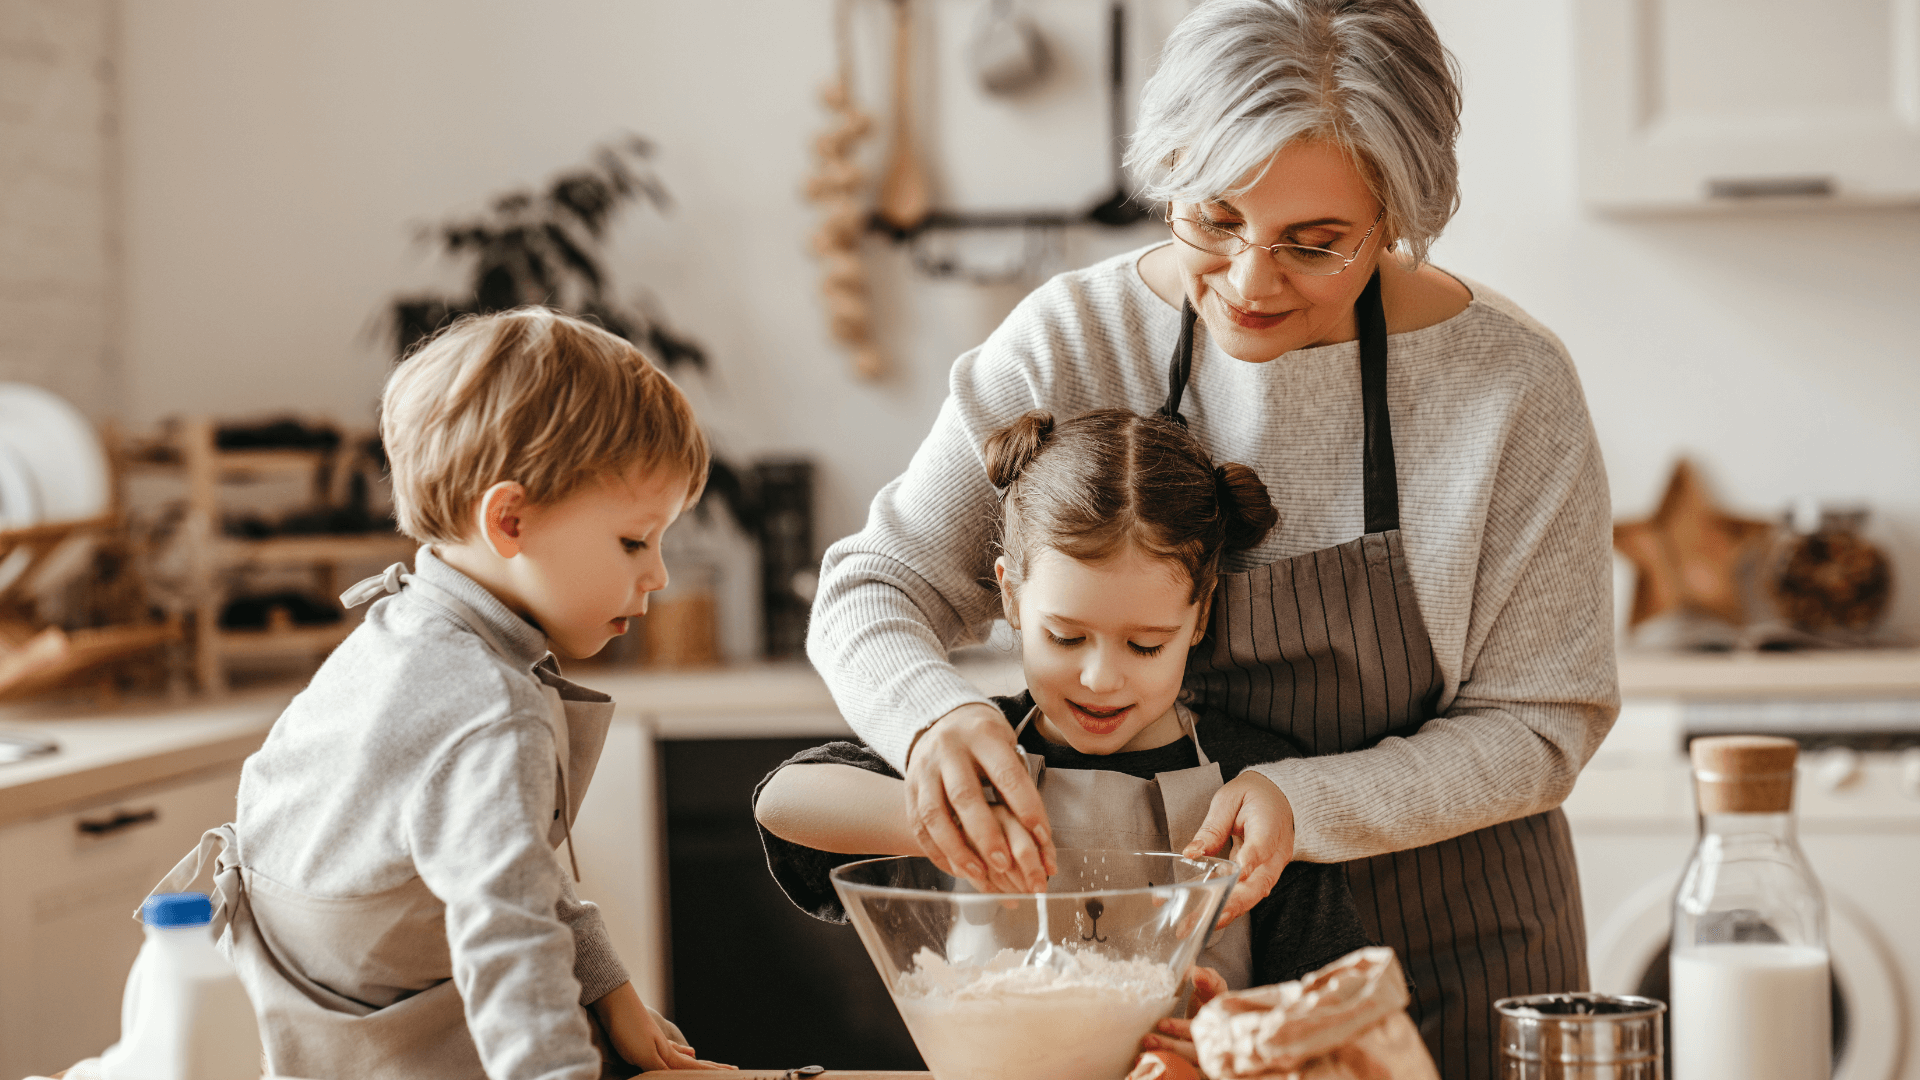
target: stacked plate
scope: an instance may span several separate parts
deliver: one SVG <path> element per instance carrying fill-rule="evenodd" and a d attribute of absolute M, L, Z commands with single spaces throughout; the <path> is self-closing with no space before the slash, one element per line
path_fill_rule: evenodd
<path fill-rule="evenodd" d="M 68 522 L 96 517 L 108 511 L 111 492 L 107 456 L 91 424 L 77 409 L 51 392 L 30 384 L 0 382 L 0 530 L 22 529 L 39 524 Z"/>

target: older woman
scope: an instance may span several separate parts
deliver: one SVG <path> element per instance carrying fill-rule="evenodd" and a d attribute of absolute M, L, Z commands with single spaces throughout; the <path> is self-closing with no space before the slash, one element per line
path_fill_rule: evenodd
<path fill-rule="evenodd" d="M 955 363 L 949 399 L 906 472 L 876 497 L 866 529 L 829 550 L 808 648 L 853 727 L 904 774 L 923 847 L 956 872 L 1011 888 L 1030 886 L 1051 854 L 1043 807 L 1016 756 L 1010 725 L 945 659 L 1000 614 L 990 571 L 994 498 L 979 452 L 985 434 L 1034 407 L 1064 415 L 1111 405 L 1180 416 L 1218 459 L 1251 463 L 1269 487 L 1282 523 L 1220 581 L 1206 643 L 1194 650 L 1185 685 L 1195 702 L 1295 739 L 1312 756 L 1248 770 L 1221 790 L 1195 845 L 1215 851 L 1233 837 L 1248 873 L 1227 914 L 1244 913 L 1291 859 L 1344 863 L 1369 932 L 1398 951 L 1416 987 L 1415 1017 L 1446 1078 L 1478 1080 L 1495 1073 L 1492 1001 L 1508 994 L 1583 989 L 1587 978 L 1577 875 L 1561 802 L 1618 711 L 1611 638 L 1607 483 L 1577 377 L 1560 341 L 1502 296 L 1424 263 L 1426 251 L 1455 208 L 1458 92 L 1449 57 L 1414 0 L 1209 0 L 1179 24 L 1147 89 L 1129 162 L 1147 197 L 1167 203 L 1171 240 L 1055 279 L 1028 297 L 987 341 Z M 982 794 L 990 783 L 1024 827 L 1005 828 Z"/>

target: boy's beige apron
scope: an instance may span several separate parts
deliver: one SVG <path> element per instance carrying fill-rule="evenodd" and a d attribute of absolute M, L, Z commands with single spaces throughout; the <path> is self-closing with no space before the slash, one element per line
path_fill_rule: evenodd
<path fill-rule="evenodd" d="M 254 1004 L 271 1073 L 327 1080 L 481 1080 L 484 1074 L 452 976 L 443 905 L 418 877 L 371 897 L 332 898 L 308 895 L 244 868 L 236 832 L 230 823 L 204 833 L 199 845 L 164 878 L 155 892 L 201 891 L 213 898 L 215 939 L 230 931 L 229 954 Z M 604 745 L 613 710 L 612 703 L 569 699 L 561 691 L 578 689 L 542 665 L 532 672 L 541 680 L 557 751 L 556 815 L 548 838 L 556 848 L 566 840 L 571 855 L 570 831 Z M 404 586 L 456 617 L 503 657 L 510 656 L 466 603 L 394 565 L 384 575 L 362 581 L 341 596 L 349 608 Z M 663 1032 L 683 1043 L 679 1030 L 654 1013 Z"/>
<path fill-rule="evenodd" d="M 1201 705 L 1296 740 L 1310 756 L 1355 751 L 1413 733 L 1433 717 L 1443 682 L 1408 573 L 1399 526 L 1399 500 L 1386 384 L 1387 334 L 1377 272 L 1356 303 L 1364 425 L 1365 532 L 1354 541 L 1219 577 L 1206 641 L 1191 651 L 1185 685 Z M 1414 987 L 1411 1013 L 1445 1080 L 1485 1080 L 1498 1072 L 1493 1002 L 1501 997 L 1587 988 L 1584 922 L 1570 833 L 1563 813 L 1556 810 L 1494 825 L 1428 846 L 1346 863 L 1348 877 L 1363 924 L 1374 939 L 1395 948 Z M 1195 314 L 1189 305 L 1171 368 L 1169 398 L 1160 413 L 1177 419 L 1191 363 Z"/>
<path fill-rule="evenodd" d="M 1195 747 L 1200 765 L 1192 768 L 1159 773 L 1151 780 L 1116 771 L 1093 769 L 1046 769 L 1041 757 L 1019 750 L 1045 803 L 1051 835 L 1059 848 L 1093 848 L 1148 852 L 1181 850 L 1199 830 L 1214 794 L 1223 784 L 1221 768 L 1207 756 L 1198 739 L 1193 719 L 1186 709 L 1177 707 L 1183 728 Z M 1250 920 L 1242 918 L 1211 935 L 1196 963 L 1218 970 L 1232 989 L 1245 989 L 1252 979 Z M 1153 884 L 1145 881 L 1116 881 L 1114 888 L 1137 887 Z M 1039 712 L 1036 706 L 1016 729 L 1016 738 Z"/>

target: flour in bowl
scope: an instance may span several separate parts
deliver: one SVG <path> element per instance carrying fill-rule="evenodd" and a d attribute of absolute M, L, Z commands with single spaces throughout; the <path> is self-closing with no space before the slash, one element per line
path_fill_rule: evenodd
<path fill-rule="evenodd" d="M 1172 1008 L 1180 982 L 1165 965 L 1142 959 L 1116 959 L 1091 951 L 1065 951 L 1062 967 L 1022 966 L 1025 950 L 1004 949 L 984 965 L 955 966 L 925 947 L 915 957 L 915 969 L 900 976 L 894 998 L 927 1065 L 938 1080 L 1119 1080 L 1130 1070 L 1141 1038 Z"/>

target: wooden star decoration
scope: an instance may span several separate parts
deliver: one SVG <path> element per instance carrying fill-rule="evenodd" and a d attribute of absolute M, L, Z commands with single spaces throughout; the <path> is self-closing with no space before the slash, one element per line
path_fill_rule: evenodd
<path fill-rule="evenodd" d="M 1656 512 L 1647 520 L 1615 522 L 1613 544 L 1636 568 L 1633 605 L 1628 625 L 1635 626 L 1673 610 L 1709 615 L 1737 628 L 1746 622 L 1740 582 L 1740 566 L 1744 549 L 1751 542 L 1772 530 L 1769 523 L 1727 515 L 1715 505 L 1691 462 L 1679 460 Z"/>

